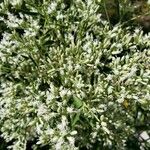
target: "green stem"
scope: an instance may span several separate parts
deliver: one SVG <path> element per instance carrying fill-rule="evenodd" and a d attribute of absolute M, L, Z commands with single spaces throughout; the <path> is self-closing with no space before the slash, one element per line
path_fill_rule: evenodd
<path fill-rule="evenodd" d="M 107 19 L 109 23 L 110 28 L 111 26 L 110 17 L 109 17 L 107 9 L 105 0 L 103 2 L 104 9 L 106 16 Z"/>

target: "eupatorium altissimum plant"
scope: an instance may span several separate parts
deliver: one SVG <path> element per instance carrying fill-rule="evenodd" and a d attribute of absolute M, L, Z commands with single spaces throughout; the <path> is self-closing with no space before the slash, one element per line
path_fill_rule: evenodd
<path fill-rule="evenodd" d="M 137 126 L 143 125 L 148 126 L 148 117 L 150 94 L 150 87 L 149 83 L 150 79 L 150 34 L 144 35 L 138 28 L 132 33 L 127 29 L 122 29 L 120 25 L 117 25 L 111 30 L 108 23 L 101 18 L 101 14 L 98 12 L 101 2 L 88 0 L 85 1 L 79 0 L 68 3 L 62 0 L 55 1 L 49 0 L 38 1 L 32 0 L 27 0 L 9 1 L 5 0 L 0 4 L 1 20 L 8 28 L 3 32 L 0 44 L 0 95 L 0 124 L 1 136 L 8 142 L 13 142 L 9 148 L 16 150 L 26 150 L 29 142 L 33 140 L 32 149 L 38 149 L 46 145 L 47 149 L 66 150 L 72 150 L 84 148 L 89 149 L 125 149 L 128 145 L 129 138 L 138 133 Z M 141 148 L 149 143 L 144 142 Z"/>

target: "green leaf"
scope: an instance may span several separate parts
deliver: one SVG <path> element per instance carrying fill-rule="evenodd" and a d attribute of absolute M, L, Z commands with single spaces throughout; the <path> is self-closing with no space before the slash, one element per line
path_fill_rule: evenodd
<path fill-rule="evenodd" d="M 75 114 L 75 115 L 72 120 L 71 126 L 74 127 L 76 123 L 80 120 L 80 113 L 79 113 Z"/>
<path fill-rule="evenodd" d="M 73 97 L 73 103 L 74 107 L 79 109 L 79 107 L 80 109 L 83 104 L 83 102 L 81 101 L 82 100 L 76 97 Z"/>

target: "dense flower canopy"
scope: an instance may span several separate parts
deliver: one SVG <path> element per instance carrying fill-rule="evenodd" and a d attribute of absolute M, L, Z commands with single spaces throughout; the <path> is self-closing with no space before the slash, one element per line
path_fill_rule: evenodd
<path fill-rule="evenodd" d="M 150 34 L 144 34 L 139 28 L 130 33 L 130 28 L 124 28 L 120 25 L 116 25 L 112 29 L 107 22 L 102 19 L 101 15 L 98 11 L 101 3 L 99 0 L 78 0 L 68 3 L 62 0 L 53 1 L 49 0 L 38 1 L 34 0 L 12 0 L 10 1 L 6 0 L 0 4 L 1 22 L 7 26 L 6 30 L 2 34 L 0 46 L 0 124 L 1 136 L 8 142 L 12 142 L 11 148 L 15 150 L 25 150 L 29 141 L 33 141 L 33 148 L 38 149 L 46 145 L 47 149 L 66 150 L 72 150 L 84 148 L 89 149 L 105 148 L 110 149 L 115 148 L 121 150 L 128 146 L 128 141 L 142 131 L 146 131 L 149 126 L 150 94 Z M 147 146 L 149 142 L 137 140 L 141 147 Z M 143 126 L 145 128 L 138 129 Z"/>

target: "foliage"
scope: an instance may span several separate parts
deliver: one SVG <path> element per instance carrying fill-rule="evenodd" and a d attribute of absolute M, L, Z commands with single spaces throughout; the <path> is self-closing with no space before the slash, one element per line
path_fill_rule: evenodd
<path fill-rule="evenodd" d="M 108 20 L 110 26 L 112 26 L 118 23 L 123 23 L 123 25 L 128 26 L 135 26 L 133 27 L 141 26 L 145 32 L 150 32 L 150 5 L 150 1 L 144 0 L 101 0 L 101 5 L 99 11 L 103 14 L 103 18 L 107 19 L 107 22 Z M 148 19 L 149 21 L 147 21 Z"/>
<path fill-rule="evenodd" d="M 101 16 L 99 12 L 101 1 L 97 0 L 88 0 L 84 1 L 80 0 L 72 1 L 59 0 L 55 1 L 49 0 L 42 0 L 38 1 L 34 0 L 10 0 L 12 1 L 5 0 L 0 6 L 1 20 L 7 26 L 7 30 L 3 33 L 0 45 L 0 82 L 0 125 L 1 135 L 7 142 L 11 143 L 10 148 L 16 150 L 26 150 L 30 143 L 34 150 L 39 149 L 71 150 L 82 149 L 116 149 L 123 150 L 132 146 L 132 142 L 136 138 L 136 146 L 140 149 L 150 146 L 147 141 L 141 141 L 138 135 L 143 131 L 149 131 L 150 88 L 149 84 L 150 80 L 150 42 L 150 34 L 145 34 L 140 30 L 136 28 L 132 34 L 128 28 L 123 28 L 120 24 L 111 29 L 108 23 Z"/>

